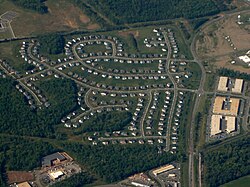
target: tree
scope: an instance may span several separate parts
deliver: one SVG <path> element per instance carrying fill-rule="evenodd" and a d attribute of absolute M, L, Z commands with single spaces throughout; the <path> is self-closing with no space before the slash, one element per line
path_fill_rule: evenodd
<path fill-rule="evenodd" d="M 39 37 L 38 39 L 40 43 L 41 47 L 40 48 L 41 52 L 45 54 L 59 54 L 63 52 L 65 43 L 65 40 L 63 36 L 58 34 L 47 34 L 49 35 L 44 35 Z"/>

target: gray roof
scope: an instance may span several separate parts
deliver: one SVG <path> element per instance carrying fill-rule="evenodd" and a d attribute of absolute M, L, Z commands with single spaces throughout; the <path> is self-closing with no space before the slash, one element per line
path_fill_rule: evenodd
<path fill-rule="evenodd" d="M 42 165 L 45 166 L 51 166 L 51 162 L 54 160 L 59 159 L 61 161 L 66 159 L 63 155 L 58 152 L 57 152 L 55 153 L 54 153 L 50 155 L 46 156 L 42 158 Z"/>

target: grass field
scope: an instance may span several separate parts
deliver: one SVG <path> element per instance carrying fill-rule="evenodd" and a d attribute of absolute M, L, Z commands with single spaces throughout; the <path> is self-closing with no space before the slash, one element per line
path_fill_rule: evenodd
<path fill-rule="evenodd" d="M 12 35 L 9 28 L 4 31 L 5 32 L 0 32 L 0 39 L 11 38 L 12 36 Z"/>
<path fill-rule="evenodd" d="M 83 11 L 66 0 L 50 0 L 46 1 L 46 5 L 47 5 L 49 9 L 49 13 L 45 14 L 40 14 L 30 10 L 24 9 L 14 5 L 14 4 L 7 0 L 0 0 L 1 5 L 0 8 L 0 15 L 8 11 L 14 11 L 18 13 L 18 16 L 13 20 L 11 24 L 15 34 L 18 37 L 23 36 L 27 36 L 39 34 L 43 34 L 48 32 L 67 31 L 75 30 L 77 29 L 94 30 L 99 28 L 99 26 L 92 22 L 90 18 L 85 15 Z"/>
<path fill-rule="evenodd" d="M 220 187 L 245 187 L 249 186 L 250 182 L 250 175 L 244 177 L 242 177 L 238 179 L 225 184 Z"/>
<path fill-rule="evenodd" d="M 192 89 L 198 89 L 199 87 L 201 77 L 200 70 L 201 72 L 199 65 L 196 63 L 191 62 L 193 63 L 188 63 L 187 68 L 187 70 L 186 71 L 191 73 L 192 76 L 188 79 L 184 78 L 183 82 L 181 83 L 186 87 Z"/>

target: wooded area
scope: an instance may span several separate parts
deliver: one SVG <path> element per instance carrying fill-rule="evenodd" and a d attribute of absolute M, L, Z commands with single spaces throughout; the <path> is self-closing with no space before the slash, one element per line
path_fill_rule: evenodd
<path fill-rule="evenodd" d="M 250 154 L 249 150 L 250 140 L 248 136 L 244 138 L 238 139 L 226 144 L 220 146 L 215 149 L 208 150 L 204 152 L 204 156 L 205 172 L 204 170 L 205 176 L 205 181 L 208 187 L 215 187 L 228 182 L 236 179 L 243 176 L 250 174 L 250 161 L 249 163 Z"/>
<path fill-rule="evenodd" d="M 11 0 L 14 4 L 27 9 L 33 10 L 39 13 L 43 14 L 48 12 L 48 8 L 45 4 L 44 2 L 47 0 Z"/>
<path fill-rule="evenodd" d="M 120 130 L 122 130 L 124 126 L 128 125 L 129 123 L 132 119 L 132 114 L 128 112 L 119 112 L 116 111 L 112 112 L 104 112 L 96 115 L 83 123 L 81 130 L 81 132 L 86 132 L 103 131 L 110 132 Z"/>
<path fill-rule="evenodd" d="M 39 140 L 31 140 L 18 137 L 10 137 L 2 135 L 0 137 L 0 170 L 1 168 L 0 177 L 0 186 L 3 187 L 8 185 L 6 185 L 7 179 L 6 170 L 11 171 L 24 171 L 22 170 L 28 171 L 41 166 L 41 159 L 42 157 L 47 155 L 59 150 L 54 148 L 52 145 L 46 142 L 43 142 Z"/>
<path fill-rule="evenodd" d="M 158 150 L 157 146 L 149 145 L 137 145 L 139 144 L 121 145 L 119 144 L 106 146 L 100 145 L 94 146 L 86 145 L 75 143 L 67 143 L 62 145 L 66 151 L 70 153 L 73 157 L 91 172 L 95 173 L 99 177 L 108 182 L 112 182 L 116 181 L 121 180 L 133 174 L 142 172 L 162 165 L 170 162 L 175 159 L 175 155 L 168 153 L 163 152 L 162 154 L 157 154 Z"/>
<path fill-rule="evenodd" d="M 202 0 L 204 1 L 196 0 L 146 0 L 110 0 L 83 0 L 81 1 L 86 2 L 93 7 L 98 11 L 104 15 L 117 24 L 132 23 L 138 22 L 153 21 L 170 19 L 183 17 L 186 18 L 191 19 L 200 17 L 213 15 L 228 9 L 226 5 L 224 0 L 219 0 L 215 1 L 211 0 Z M 226 2 L 232 2 L 230 0 Z M 81 2 L 78 0 L 79 4 Z"/>
<path fill-rule="evenodd" d="M 60 123 L 60 119 L 77 106 L 76 97 L 77 88 L 74 82 L 70 80 L 66 79 L 53 79 L 42 82 L 39 87 L 46 95 L 49 99 L 51 106 L 45 109 L 40 109 L 36 111 L 32 111 L 29 106 L 26 102 L 22 93 L 18 92 L 15 86 L 16 82 L 11 79 L 0 79 L 0 104 L 0 125 L 0 133 L 7 133 L 11 134 L 24 135 L 46 137 L 54 137 L 54 131 L 53 126 Z"/>
<path fill-rule="evenodd" d="M 0 153 L 4 155 L 5 165 L 6 169 L 11 171 L 16 170 L 24 170 L 28 171 L 41 166 L 41 158 L 46 155 L 54 152 L 57 151 L 53 146 L 48 143 L 37 140 L 29 140 L 22 138 L 12 137 L 0 136 Z"/>
<path fill-rule="evenodd" d="M 39 37 L 38 39 L 40 43 L 40 50 L 42 54 L 58 54 L 63 53 L 64 48 L 65 44 L 65 40 L 63 36 L 58 34 L 51 34 L 47 35 L 44 35 Z"/>
<path fill-rule="evenodd" d="M 56 183 L 51 186 L 52 187 L 82 187 L 86 185 L 87 184 L 93 183 L 94 181 L 93 177 L 92 177 L 88 174 L 85 172 L 81 172 L 83 173 L 76 174 L 72 176 L 71 177 L 64 180 Z"/>

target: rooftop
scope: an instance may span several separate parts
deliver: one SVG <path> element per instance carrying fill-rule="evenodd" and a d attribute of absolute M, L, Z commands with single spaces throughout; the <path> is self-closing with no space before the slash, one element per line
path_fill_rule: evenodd
<path fill-rule="evenodd" d="M 221 129 L 222 115 L 212 115 L 211 122 L 211 129 L 210 133 L 211 135 L 215 135 L 221 133 Z"/>
<path fill-rule="evenodd" d="M 237 116 L 240 102 L 240 99 L 236 98 L 225 97 L 217 96 L 215 99 L 214 103 L 213 112 L 214 114 L 218 114 L 229 115 Z"/>
<path fill-rule="evenodd" d="M 52 165 L 52 161 L 57 160 L 61 161 L 66 160 L 66 157 L 59 153 L 59 152 L 55 152 L 57 153 L 54 153 L 50 155 L 43 157 L 42 161 L 42 165 L 45 166 L 50 166 Z"/>
<path fill-rule="evenodd" d="M 31 187 L 31 186 L 28 182 L 25 182 L 18 184 L 17 187 Z"/>

